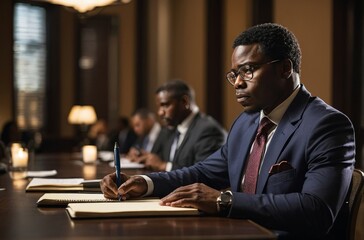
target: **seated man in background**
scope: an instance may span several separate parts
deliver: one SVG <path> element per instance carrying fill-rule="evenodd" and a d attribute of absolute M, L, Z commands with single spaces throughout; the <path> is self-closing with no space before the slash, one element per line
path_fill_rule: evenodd
<path fill-rule="evenodd" d="M 173 136 L 164 144 L 162 157 L 152 153 L 146 153 L 134 160 L 145 163 L 146 166 L 154 170 L 161 171 L 168 171 L 172 169 L 178 169 L 183 167 L 190 166 L 204 159 L 219 148 L 225 142 L 226 136 L 226 131 L 211 117 L 200 112 L 194 100 L 193 92 L 187 84 L 179 79 L 165 83 L 156 90 L 157 112 L 163 124 L 174 131 Z"/>
<path fill-rule="evenodd" d="M 345 232 L 348 209 L 346 198 L 349 188 L 355 161 L 355 147 L 354 130 L 349 118 L 317 97 L 312 96 L 300 81 L 301 52 L 297 39 L 289 30 L 278 24 L 267 23 L 251 27 L 239 35 L 234 41 L 231 68 L 226 77 L 228 81 L 233 87 L 238 102 L 244 107 L 244 112 L 233 122 L 226 144 L 206 159 L 190 167 L 170 172 L 156 172 L 141 176 L 129 176 L 122 174 L 123 184 L 117 189 L 115 182 L 115 173 L 105 176 L 101 183 L 101 188 L 106 198 L 116 198 L 120 193 L 124 198 L 143 196 L 163 197 L 160 204 L 179 207 L 195 207 L 206 213 L 228 217 L 250 219 L 266 227 L 276 231 L 280 238 L 291 239 L 345 239 Z"/>
<path fill-rule="evenodd" d="M 12 143 L 17 142 L 21 142 L 23 141 L 22 134 L 21 130 L 20 130 L 16 121 L 9 120 L 3 125 L 1 133 L 1 139 L 0 139 L 6 147 L 9 147 Z"/>
<path fill-rule="evenodd" d="M 151 111 L 147 109 L 143 108 L 135 111 L 131 117 L 131 125 L 138 138 L 133 146 L 129 151 L 126 157 L 133 161 L 139 157 L 143 154 L 150 153 L 154 153 L 158 155 L 158 156 L 162 156 L 163 145 L 167 142 L 171 134 L 170 130 L 166 128 L 161 126 L 156 119 L 155 114 Z"/>
<path fill-rule="evenodd" d="M 103 119 L 99 119 L 98 121 L 91 126 L 89 132 L 88 131 L 88 136 L 92 144 L 96 145 L 97 149 L 100 151 L 108 151 L 112 150 L 110 140 L 108 134 L 108 127 L 107 122 Z"/>
<path fill-rule="evenodd" d="M 110 150 L 113 150 L 114 144 L 116 142 L 118 142 L 120 149 L 120 153 L 123 154 L 127 154 L 131 147 L 133 146 L 137 139 L 137 135 L 136 134 L 131 127 L 129 122 L 129 118 L 125 116 L 120 116 L 117 123 L 117 128 L 110 132 Z"/>

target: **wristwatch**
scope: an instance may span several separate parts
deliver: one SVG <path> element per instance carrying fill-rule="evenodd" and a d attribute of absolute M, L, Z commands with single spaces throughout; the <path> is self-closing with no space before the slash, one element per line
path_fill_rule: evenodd
<path fill-rule="evenodd" d="M 233 199 L 233 195 L 231 191 L 229 190 L 227 191 L 222 191 L 217 199 L 216 204 L 217 202 L 217 210 L 219 214 L 219 215 L 223 216 L 227 216 L 231 207 Z"/>

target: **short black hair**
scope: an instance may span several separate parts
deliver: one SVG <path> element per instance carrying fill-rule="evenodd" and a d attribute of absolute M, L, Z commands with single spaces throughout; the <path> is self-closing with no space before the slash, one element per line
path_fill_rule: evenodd
<path fill-rule="evenodd" d="M 133 114 L 132 113 L 132 117 L 138 116 L 142 119 L 146 119 L 150 117 L 153 117 L 154 119 L 154 113 L 150 110 L 146 108 L 140 108 L 136 110 L 135 110 Z"/>
<path fill-rule="evenodd" d="M 293 64 L 293 68 L 295 72 L 300 73 L 301 57 L 301 52 L 299 44 L 296 38 L 293 33 L 286 28 L 278 24 L 272 23 L 265 23 L 254 26 L 239 34 L 235 39 L 233 44 L 233 48 L 242 45 L 259 44 L 264 55 L 274 60 L 278 59 L 281 60 L 286 59 L 290 59 Z"/>
<path fill-rule="evenodd" d="M 176 99 L 180 99 L 185 95 L 187 95 L 190 100 L 190 101 L 194 101 L 194 96 L 192 89 L 183 81 L 179 79 L 175 79 L 177 80 L 172 80 L 165 83 L 159 87 L 157 89 L 155 93 L 157 94 L 163 91 L 167 91 L 167 92 L 171 93 L 171 96 Z"/>

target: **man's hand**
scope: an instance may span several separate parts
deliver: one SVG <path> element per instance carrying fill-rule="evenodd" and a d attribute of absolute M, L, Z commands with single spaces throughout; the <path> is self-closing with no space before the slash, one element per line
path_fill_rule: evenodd
<path fill-rule="evenodd" d="M 137 162 L 145 164 L 145 167 L 149 169 L 151 169 L 155 171 L 165 171 L 166 169 L 166 162 L 165 162 L 157 155 L 153 153 L 145 152 L 140 157 L 136 158 L 136 160 Z"/>
<path fill-rule="evenodd" d="M 216 202 L 217 198 L 220 194 L 220 191 L 214 189 L 209 187 L 204 184 L 200 183 L 193 184 L 177 188 L 177 189 L 165 197 L 161 199 L 161 204 L 164 205 L 178 207 L 193 207 L 198 209 L 204 212 L 212 214 L 216 214 L 217 212 Z"/>
<path fill-rule="evenodd" d="M 132 176 L 130 177 L 122 173 L 121 176 L 122 182 L 123 182 L 119 188 L 117 188 L 116 183 L 116 173 L 112 173 L 104 177 L 100 183 L 101 190 L 106 198 L 113 199 L 118 199 L 118 196 L 121 195 L 123 200 L 125 200 L 129 198 L 133 198 L 140 197 L 147 192 L 147 184 L 144 178 L 137 176 Z"/>
<path fill-rule="evenodd" d="M 143 150 L 135 147 L 131 147 L 129 151 L 126 156 L 129 160 L 133 162 L 137 162 L 137 160 L 144 152 Z"/>

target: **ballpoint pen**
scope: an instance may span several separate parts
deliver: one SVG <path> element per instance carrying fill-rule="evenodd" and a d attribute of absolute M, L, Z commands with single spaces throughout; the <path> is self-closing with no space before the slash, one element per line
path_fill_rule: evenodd
<path fill-rule="evenodd" d="M 120 158 L 119 147 L 117 142 L 115 142 L 114 149 L 114 161 L 116 172 L 116 183 L 118 188 L 120 187 L 121 183 L 121 179 L 120 162 Z M 118 195 L 119 200 L 122 200 L 122 196 L 120 195 Z"/>

